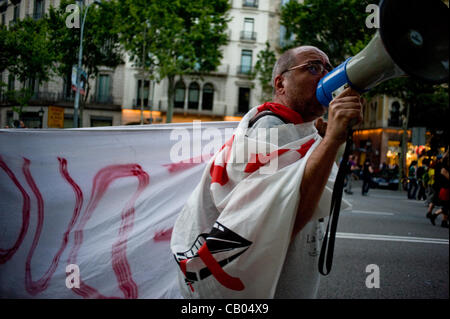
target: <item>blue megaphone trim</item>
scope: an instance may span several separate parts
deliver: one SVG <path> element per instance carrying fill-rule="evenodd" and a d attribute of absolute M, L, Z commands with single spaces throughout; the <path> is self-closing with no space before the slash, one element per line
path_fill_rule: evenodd
<path fill-rule="evenodd" d="M 347 83 L 352 86 L 349 80 L 347 75 L 346 68 L 347 64 L 352 57 L 350 57 L 340 65 L 334 69 L 324 77 L 320 81 L 317 87 L 316 92 L 316 96 L 319 102 L 323 105 L 328 107 L 329 104 L 333 98 L 332 93 L 337 89 Z"/>

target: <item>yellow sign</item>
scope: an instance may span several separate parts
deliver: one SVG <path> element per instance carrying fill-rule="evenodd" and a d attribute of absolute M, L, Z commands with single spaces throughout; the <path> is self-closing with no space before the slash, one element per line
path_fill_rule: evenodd
<path fill-rule="evenodd" d="M 64 128 L 64 108 L 60 107 L 50 106 L 48 108 L 48 128 Z"/>

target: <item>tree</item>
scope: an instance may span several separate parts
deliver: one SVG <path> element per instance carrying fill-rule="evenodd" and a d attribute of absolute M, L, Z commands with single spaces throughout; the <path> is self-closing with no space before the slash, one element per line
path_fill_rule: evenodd
<path fill-rule="evenodd" d="M 35 83 L 38 85 L 43 82 L 48 81 L 54 69 L 54 56 L 49 36 L 49 31 L 46 24 L 41 20 L 36 20 L 29 17 L 16 22 L 7 29 L 3 26 L 0 31 L 0 44 L 5 47 L 5 51 L 0 56 L 0 72 L 6 69 L 23 84 L 21 89 L 7 92 L 7 95 L 10 100 L 18 104 L 18 107 L 13 107 L 13 111 L 17 112 L 20 118 L 24 106 L 27 106 L 30 99 L 31 99 Z"/>
<path fill-rule="evenodd" d="M 174 104 L 175 77 L 189 74 L 201 74 L 215 70 L 220 63 L 222 57 L 221 46 L 228 42 L 226 32 L 228 20 L 227 13 L 230 7 L 228 0 L 200 0 L 196 1 L 180 0 L 175 1 L 141 0 L 124 0 L 116 2 L 119 9 L 116 18 L 116 25 L 120 33 L 120 39 L 135 65 L 146 70 L 151 78 L 158 82 L 167 77 L 168 83 L 168 100 L 167 123 L 171 122 Z M 143 55 L 144 41 L 146 50 L 145 65 Z"/>
<path fill-rule="evenodd" d="M 0 73 L 1 73 L 6 70 L 9 65 L 11 65 L 11 60 L 13 56 L 15 56 L 14 52 L 13 51 L 14 47 L 13 42 L 14 37 L 12 35 L 8 30 L 6 26 L 7 25 L 0 25 Z"/>
<path fill-rule="evenodd" d="M 114 20 L 116 9 L 115 3 L 104 0 L 100 6 L 92 5 L 89 8 L 86 19 L 83 40 L 83 48 L 82 64 L 88 78 L 94 79 L 99 75 L 99 66 L 104 66 L 114 68 L 123 63 L 121 48 L 118 39 L 118 35 L 115 31 L 114 24 Z M 49 27 L 53 48 L 56 55 L 57 67 L 57 74 L 64 78 L 66 82 L 66 95 L 70 95 L 72 67 L 78 64 L 78 56 L 80 40 L 80 28 L 71 28 L 67 27 L 66 22 L 72 12 L 66 12 L 67 5 L 75 4 L 75 1 L 63 0 L 58 8 L 50 7 L 49 11 L 45 18 L 46 22 Z M 84 97 L 84 103 L 86 103 L 90 90 L 89 80 L 86 84 L 86 93 Z M 82 12 L 79 13 L 80 17 L 80 24 L 86 8 L 84 7 Z"/>
<path fill-rule="evenodd" d="M 262 91 L 261 102 L 267 101 L 271 100 L 272 96 L 272 71 L 274 66 L 276 62 L 276 57 L 274 51 L 271 50 L 269 42 L 266 42 L 266 46 L 265 49 L 260 51 L 257 56 L 257 61 L 255 65 L 255 71 L 252 75 L 252 79 L 257 77 L 261 85 Z"/>
<path fill-rule="evenodd" d="M 290 1 L 282 7 L 280 23 L 286 27 L 286 37 L 294 33 L 296 41 L 289 41 L 290 45 L 282 49 L 286 50 L 299 45 L 310 45 L 318 47 L 327 54 L 332 64 L 336 66 L 343 62 L 347 58 L 355 54 L 361 50 L 370 40 L 377 29 L 367 29 L 365 22 L 367 15 L 365 8 L 371 2 L 366 0 L 338 0 L 334 1 L 324 0 L 306 0 L 301 3 L 294 1 Z"/>

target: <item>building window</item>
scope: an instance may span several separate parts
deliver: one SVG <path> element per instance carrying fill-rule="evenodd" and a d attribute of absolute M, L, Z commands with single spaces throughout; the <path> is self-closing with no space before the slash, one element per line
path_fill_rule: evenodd
<path fill-rule="evenodd" d="M 38 112 L 23 112 L 21 115 L 21 119 L 24 123 L 27 128 L 40 128 L 41 126 L 41 119 Z"/>
<path fill-rule="evenodd" d="M 33 19 L 39 19 L 43 18 L 45 11 L 45 0 L 35 0 L 34 7 Z"/>
<path fill-rule="evenodd" d="M 370 103 L 370 111 L 369 109 L 370 115 L 370 122 L 369 124 L 372 128 L 376 126 L 376 113 L 378 104 L 377 102 L 374 102 Z"/>
<path fill-rule="evenodd" d="M 98 79 L 97 96 L 97 102 L 101 103 L 105 103 L 109 102 L 110 98 L 110 76 L 108 75 L 100 75 Z"/>
<path fill-rule="evenodd" d="M 238 113 L 240 114 L 244 114 L 248 112 L 250 103 L 250 88 L 240 87 L 239 88 L 238 107 Z"/>
<path fill-rule="evenodd" d="M 188 108 L 191 109 L 198 109 L 199 105 L 199 95 L 200 89 L 199 85 L 195 82 L 194 82 L 189 85 L 188 105 Z"/>
<path fill-rule="evenodd" d="M 252 18 L 245 18 L 244 21 L 244 28 L 242 32 L 241 30 L 241 40 L 256 41 L 256 32 L 254 32 L 254 19 Z"/>
<path fill-rule="evenodd" d="M 212 84 L 206 83 L 203 88 L 202 105 L 202 110 L 212 110 L 213 108 L 214 92 L 214 88 Z"/>
<path fill-rule="evenodd" d="M 401 126 L 401 119 L 400 106 L 399 102 L 396 101 L 391 104 L 390 116 L 388 122 L 388 126 L 399 127 Z"/>
<path fill-rule="evenodd" d="M 8 1 L 4 0 L 0 0 L 0 22 L 2 25 L 6 25 L 6 12 L 8 5 Z"/>
<path fill-rule="evenodd" d="M 6 116 L 6 120 L 7 124 L 10 128 L 14 127 L 13 122 L 14 124 L 14 112 L 12 111 L 7 111 Z"/>
<path fill-rule="evenodd" d="M 13 20 L 15 23 L 20 17 L 20 3 L 15 6 L 14 5 Z"/>
<path fill-rule="evenodd" d="M 280 47 L 285 47 L 293 44 L 293 43 L 295 39 L 295 35 L 292 33 L 287 33 L 287 30 L 285 26 L 281 25 L 280 28 L 280 36 L 279 43 Z"/>
<path fill-rule="evenodd" d="M 8 91 L 12 91 L 15 90 L 15 78 L 13 74 L 9 74 L 8 79 Z"/>
<path fill-rule="evenodd" d="M 247 75 L 251 73 L 252 65 L 252 51 L 250 50 L 242 50 L 241 55 L 241 64 L 239 67 L 238 73 L 241 74 L 247 74 Z"/>
<path fill-rule="evenodd" d="M 113 121 L 112 117 L 95 116 L 91 116 L 90 119 L 90 126 L 93 127 L 112 126 Z"/>
<path fill-rule="evenodd" d="M 258 8 L 258 0 L 243 0 L 243 4 L 242 5 L 243 7 Z"/>
<path fill-rule="evenodd" d="M 184 83 L 182 81 L 178 81 L 175 86 L 175 103 L 174 107 L 177 108 L 184 108 L 185 98 L 185 92 L 186 88 Z"/>
<path fill-rule="evenodd" d="M 141 85 L 142 87 L 142 80 L 138 80 L 137 83 L 137 97 L 135 105 L 138 107 L 140 107 L 141 103 L 141 97 L 143 97 L 143 105 L 148 107 L 149 99 L 150 81 L 148 80 L 144 80 L 143 87 L 142 89 Z"/>

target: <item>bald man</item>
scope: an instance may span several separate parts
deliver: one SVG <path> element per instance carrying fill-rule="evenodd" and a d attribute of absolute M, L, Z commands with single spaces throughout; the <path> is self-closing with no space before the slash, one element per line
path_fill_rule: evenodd
<path fill-rule="evenodd" d="M 345 90 L 331 102 L 328 108 L 328 124 L 319 119 L 327 109 L 317 101 L 315 93 L 318 82 L 332 69 L 327 55 L 316 47 L 302 46 L 290 50 L 281 55 L 274 67 L 272 76 L 273 100 L 250 110 L 241 121 L 233 138 L 223 146 L 206 168 L 201 180 L 177 219 L 172 234 L 171 249 L 180 268 L 179 281 L 182 294 L 189 298 L 315 298 L 319 287 L 318 257 L 323 236 L 323 218 L 329 212 L 331 191 L 334 180 L 329 175 L 337 170 L 335 160 L 339 147 L 345 142 L 349 123 L 362 121 L 360 98 L 358 93 L 350 89 Z M 243 145 L 252 141 L 278 146 L 278 151 L 269 154 L 279 156 L 280 166 L 271 174 L 264 175 L 259 169 L 265 167 L 261 162 L 255 161 L 242 164 L 233 162 L 244 149 Z M 258 136 L 260 129 L 275 129 L 276 141 Z M 243 129 L 245 133 L 240 135 L 239 129 Z"/>
<path fill-rule="evenodd" d="M 306 165 L 300 191 L 300 202 L 293 232 L 293 238 L 300 231 L 309 220 L 319 200 L 329 176 L 339 148 L 345 142 L 349 124 L 362 122 L 361 104 L 359 93 L 348 87 L 330 103 L 328 110 L 328 122 L 325 126 L 322 120 L 315 123 L 320 131 L 326 126 L 326 132 L 322 141 L 312 154 Z M 275 64 L 272 77 L 274 95 L 273 101 L 286 106 L 300 114 L 306 123 L 320 118 L 327 109 L 319 103 L 316 97 L 316 89 L 319 82 L 332 68 L 326 54 L 318 48 L 310 46 L 301 46 L 290 50 L 284 53 Z M 262 127 L 263 123 L 256 123 L 254 127 Z"/>

